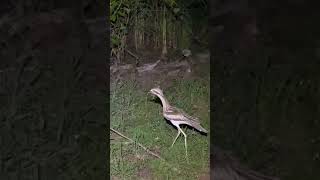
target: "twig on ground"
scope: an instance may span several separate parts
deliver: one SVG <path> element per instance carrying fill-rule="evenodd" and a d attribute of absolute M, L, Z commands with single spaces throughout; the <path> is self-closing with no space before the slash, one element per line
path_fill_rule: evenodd
<path fill-rule="evenodd" d="M 139 147 L 140 147 L 142 148 L 150 154 L 160 159 L 164 160 L 163 158 L 150 150 L 146 147 L 141 144 L 142 143 L 137 143 Z M 135 141 L 130 138 L 124 135 L 118 131 L 112 128 L 110 128 L 111 130 L 112 131 L 124 138 L 132 142 L 133 142 Z"/>
<path fill-rule="evenodd" d="M 128 54 L 132 56 L 136 59 L 140 59 L 138 56 L 129 50 L 127 49 L 124 50 L 127 52 L 128 52 Z"/>
<path fill-rule="evenodd" d="M 172 167 L 172 170 L 177 171 L 180 173 L 180 170 L 176 167 L 175 167 L 167 162 L 167 161 L 160 156 L 150 150 L 146 147 L 141 144 L 142 143 L 137 143 L 139 147 L 143 148 L 146 151 L 150 154 L 158 158 L 164 162 L 166 164 L 171 167 Z M 112 128 L 109 129 L 114 132 L 120 136 L 130 141 L 130 142 L 134 142 L 135 141 L 130 138 L 124 135 L 118 131 Z"/>

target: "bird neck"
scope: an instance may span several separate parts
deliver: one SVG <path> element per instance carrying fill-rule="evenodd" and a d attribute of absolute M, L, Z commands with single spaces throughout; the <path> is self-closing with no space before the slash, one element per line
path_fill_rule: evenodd
<path fill-rule="evenodd" d="M 163 96 L 158 95 L 158 96 L 160 99 L 162 103 L 163 107 L 163 111 L 166 111 L 170 105 L 169 104 L 166 98 Z"/>

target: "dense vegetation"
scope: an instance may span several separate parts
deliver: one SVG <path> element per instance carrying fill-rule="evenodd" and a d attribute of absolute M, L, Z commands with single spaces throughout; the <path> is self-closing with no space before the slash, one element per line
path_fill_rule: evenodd
<path fill-rule="evenodd" d="M 154 0 L 150 1 L 140 0 L 135 1 L 127 0 L 111 0 L 110 6 L 111 36 L 111 41 L 112 47 L 111 52 L 112 56 L 119 60 L 123 57 L 128 46 L 136 50 L 145 48 L 152 49 L 159 49 L 162 53 L 162 57 L 166 57 L 169 49 L 189 48 L 191 44 L 192 38 L 197 41 L 201 42 L 201 39 L 205 39 L 206 42 L 205 36 L 207 35 L 207 1 L 197 0 L 192 1 L 174 0 Z"/>

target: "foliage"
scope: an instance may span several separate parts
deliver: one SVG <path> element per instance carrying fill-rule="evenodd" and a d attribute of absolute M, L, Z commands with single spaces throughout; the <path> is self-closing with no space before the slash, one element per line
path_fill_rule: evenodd
<path fill-rule="evenodd" d="M 110 13 L 111 31 L 111 45 L 112 49 L 111 51 L 112 55 L 114 55 L 119 59 L 122 52 L 123 52 L 125 44 L 125 38 L 128 32 L 128 26 L 130 21 L 133 1 L 127 0 L 111 0 L 110 3 L 111 15 Z"/>
<path fill-rule="evenodd" d="M 201 32 L 196 28 L 206 28 L 207 24 L 206 18 L 207 14 L 206 8 L 207 4 L 206 1 L 196 0 L 191 1 L 173 0 L 157 0 L 147 1 L 139 0 L 135 1 L 125 0 L 111 0 L 110 6 L 111 10 L 110 16 L 111 28 L 112 56 L 116 56 L 119 61 L 124 55 L 124 50 L 128 44 L 128 37 L 133 40 L 136 49 L 144 48 L 145 46 L 150 45 L 155 48 L 166 46 L 170 47 L 170 49 L 179 48 L 190 48 L 191 40 L 195 33 Z M 166 8 L 167 13 L 163 13 Z"/>

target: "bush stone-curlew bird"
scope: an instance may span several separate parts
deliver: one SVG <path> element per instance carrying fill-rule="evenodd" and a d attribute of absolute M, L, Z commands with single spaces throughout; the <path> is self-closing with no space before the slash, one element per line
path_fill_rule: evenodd
<path fill-rule="evenodd" d="M 184 135 L 185 140 L 185 144 L 186 158 L 187 156 L 187 136 L 184 131 L 180 128 L 180 125 L 183 124 L 188 125 L 196 129 L 201 132 L 206 133 L 207 133 L 207 130 L 203 128 L 200 124 L 199 120 L 197 118 L 190 116 L 183 111 L 182 110 L 170 105 L 168 101 L 165 97 L 162 90 L 159 88 L 154 88 L 150 90 L 151 94 L 155 95 L 161 100 L 163 108 L 163 114 L 164 118 L 171 122 L 178 129 L 178 133 L 173 142 L 171 146 L 172 147 L 181 133 Z"/>

